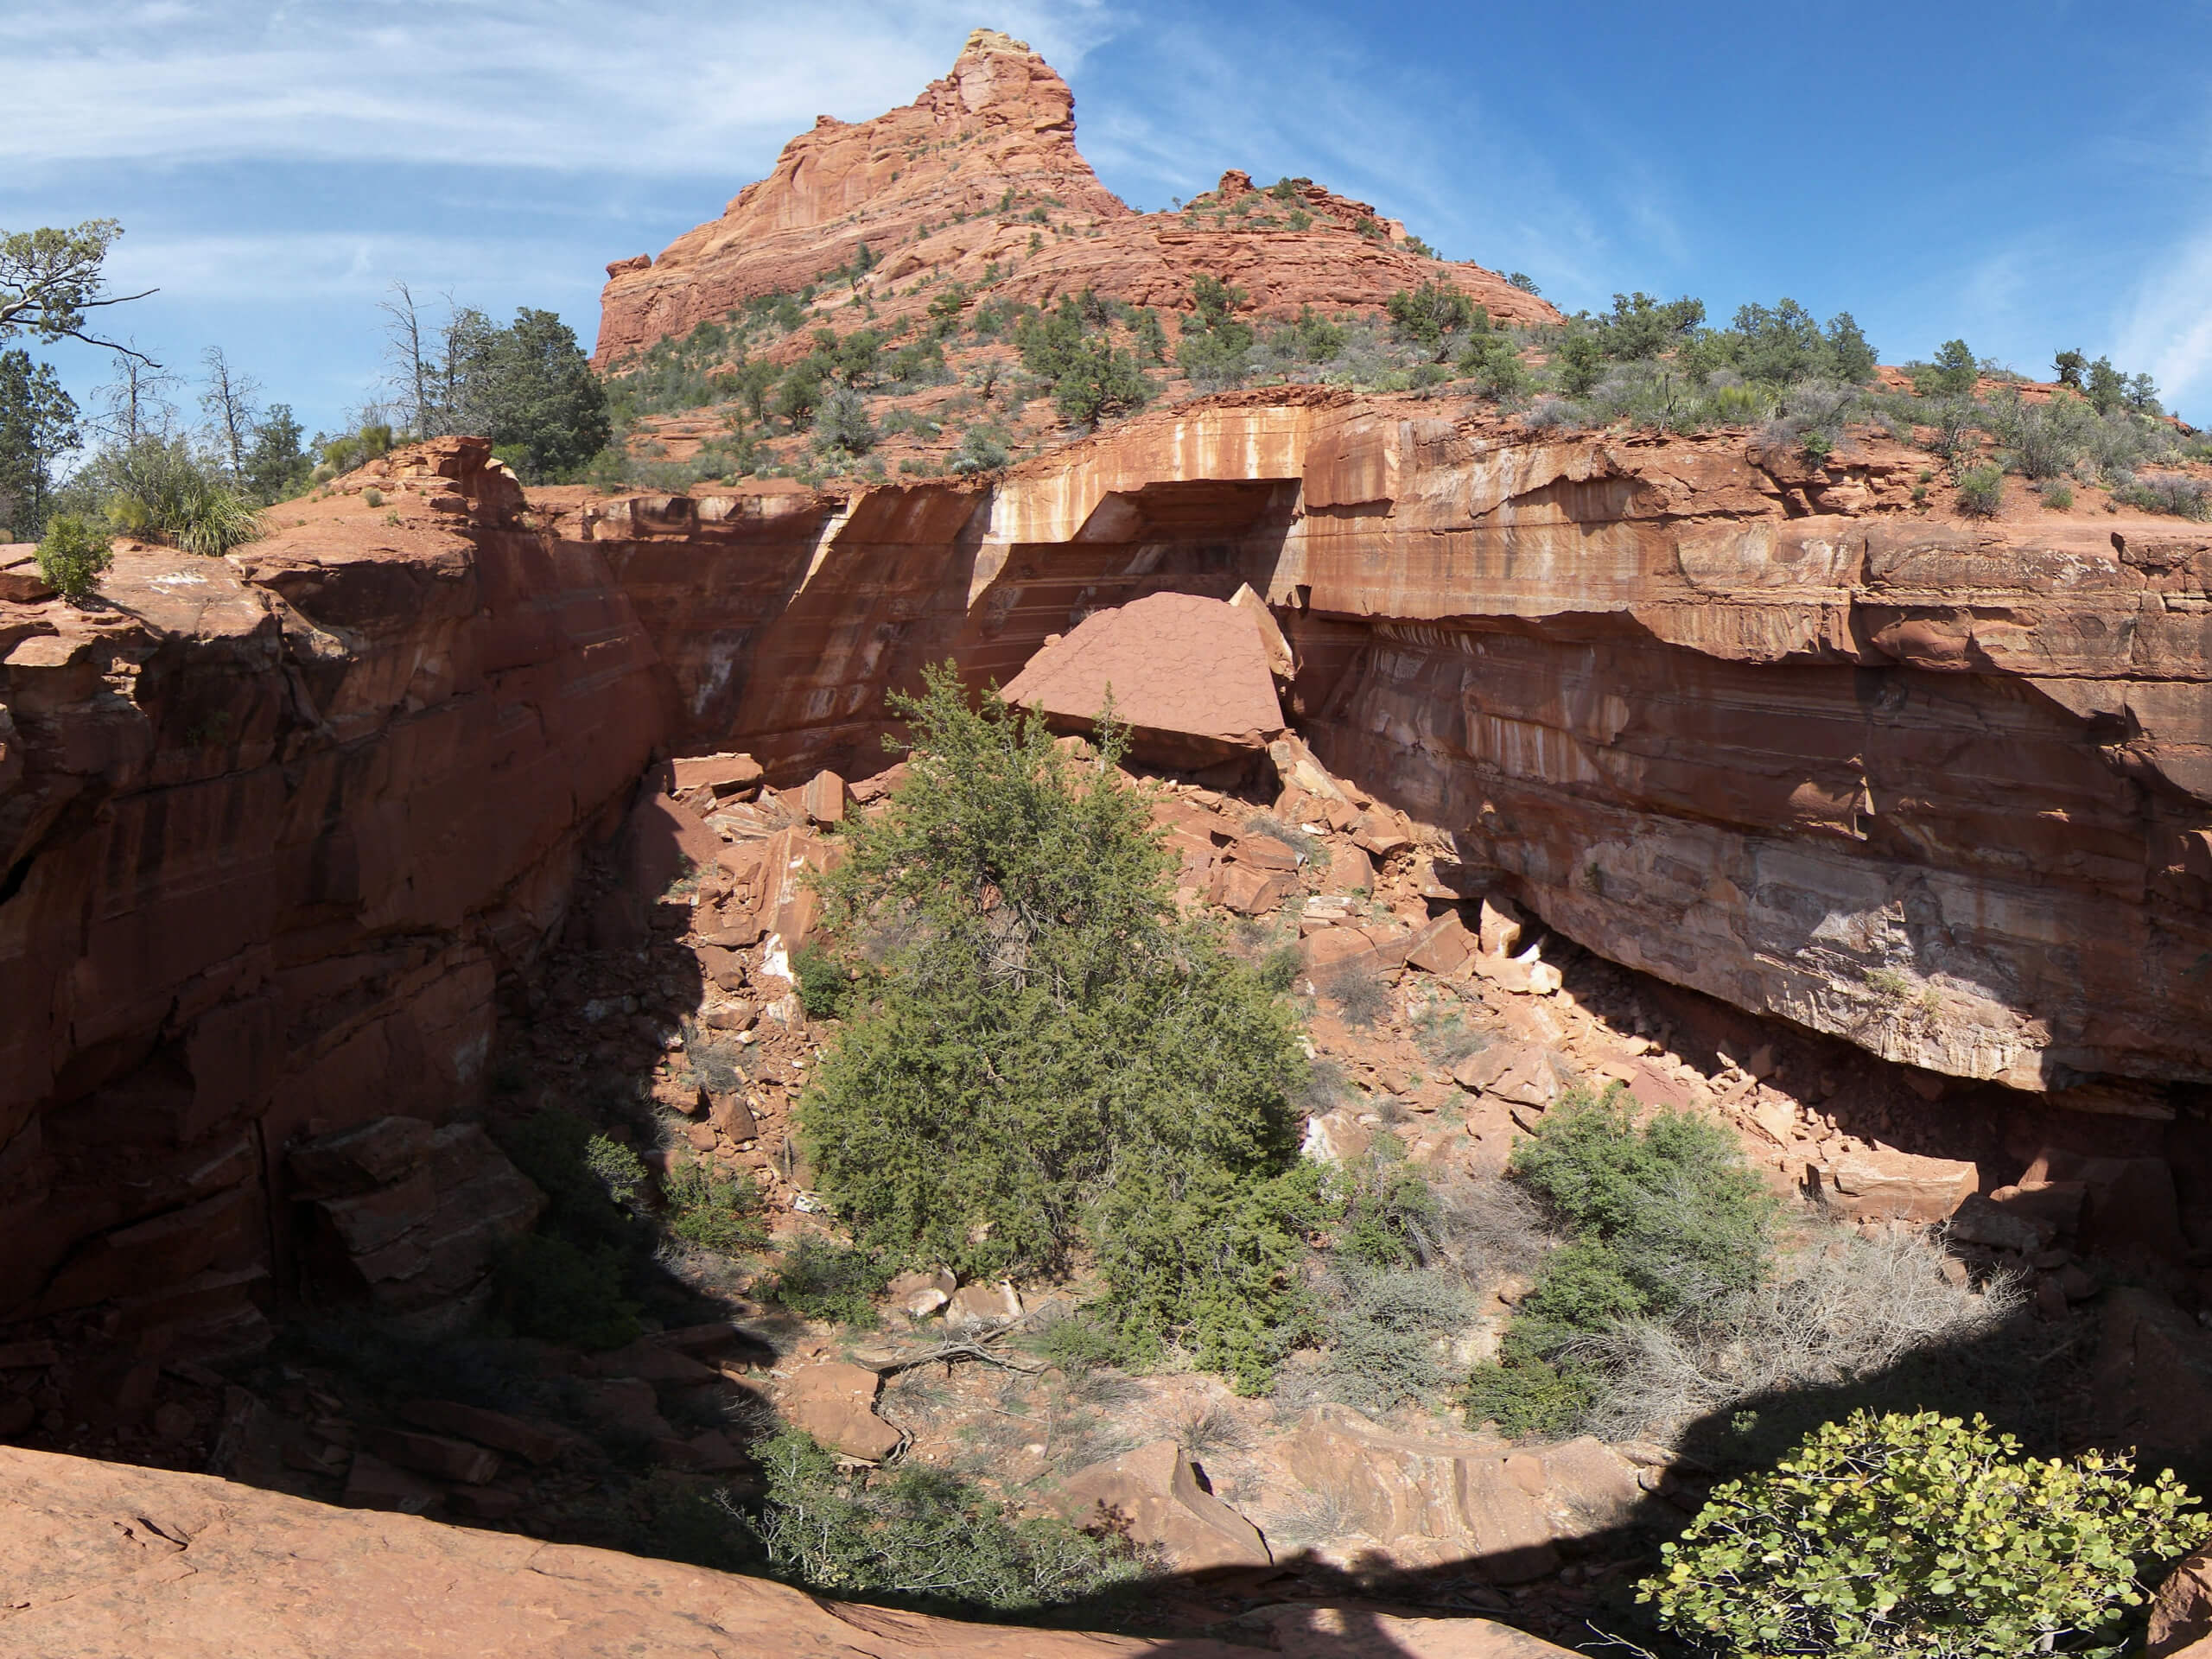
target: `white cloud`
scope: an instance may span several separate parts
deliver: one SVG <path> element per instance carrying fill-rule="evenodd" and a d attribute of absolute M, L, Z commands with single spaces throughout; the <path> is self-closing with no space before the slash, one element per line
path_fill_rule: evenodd
<path fill-rule="evenodd" d="M 1147 208 L 1211 188 L 1224 168 L 1243 168 L 1264 182 L 1281 172 L 1305 173 L 1332 190 L 1369 200 L 1452 257 L 1541 272 L 1550 285 L 1594 287 L 1605 238 L 1596 219 L 1560 181 L 1535 144 L 1497 131 L 1463 82 L 1434 86 L 1402 64 L 1376 65 L 1369 29 L 1287 15 L 1226 46 L 1193 24 L 1154 27 L 1124 46 L 1143 53 L 1145 102 L 1108 110 L 1078 107 L 1078 139 L 1086 155 Z"/>
<path fill-rule="evenodd" d="M 524 238 L 486 238 L 365 232 L 306 232 L 231 235 L 168 236 L 158 232 L 124 238 L 110 260 L 111 285 L 120 291 L 156 287 L 168 301 L 216 304 L 240 302 L 353 301 L 381 297 L 396 277 L 407 279 L 423 298 L 448 287 L 557 287 L 563 266 L 574 266 L 570 287 L 595 296 L 601 273 L 589 265 L 576 266 L 573 251 L 562 244 Z"/>
<path fill-rule="evenodd" d="M 2152 265 L 2139 284 L 2121 322 L 2114 358 L 2125 369 L 2152 373 L 2170 408 L 2178 405 L 2201 423 L 2212 394 L 2212 226 L 2208 226 Z"/>
<path fill-rule="evenodd" d="M 365 9 L 338 0 L 223 7 L 208 15 L 180 4 L 83 0 L 66 10 L 0 17 L 0 54 L 10 60 L 10 118 L 0 127 L 0 162 L 19 169 L 68 163 L 227 159 L 381 160 L 551 168 L 591 167 L 651 175 L 721 175 L 757 162 L 822 111 L 861 119 L 906 100 L 949 67 L 968 29 L 972 10 L 952 0 L 833 0 L 804 7 L 688 0 L 485 0 L 467 8 L 417 4 Z M 1115 24 L 1104 0 L 1010 0 L 996 8 L 1003 22 L 1067 70 Z"/>

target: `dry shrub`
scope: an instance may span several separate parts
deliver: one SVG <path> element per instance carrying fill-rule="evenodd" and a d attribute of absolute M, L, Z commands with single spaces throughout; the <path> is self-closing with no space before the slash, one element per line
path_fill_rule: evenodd
<path fill-rule="evenodd" d="M 1174 1440 L 1192 1457 L 1202 1459 L 1210 1455 L 1248 1450 L 1254 1445 L 1254 1435 L 1233 1408 L 1219 1402 L 1196 1401 L 1154 1416 L 1162 1438 Z"/>
<path fill-rule="evenodd" d="M 1285 1508 L 1261 1516 L 1268 1538 L 1276 1548 L 1320 1545 L 1356 1530 L 1354 1517 L 1342 1498 L 1333 1491 L 1304 1491 Z"/>
<path fill-rule="evenodd" d="M 1347 1024 L 1358 1027 L 1371 1027 L 1388 1012 L 1390 1002 L 1390 986 L 1374 969 L 1355 963 L 1348 963 L 1331 974 L 1321 987 L 1325 997 L 1337 1004 L 1340 1015 Z"/>
<path fill-rule="evenodd" d="M 1537 1202 L 1521 1185 L 1501 1177 L 1474 1179 L 1461 1177 L 1433 1185 L 1440 1212 L 1438 1227 L 1443 1258 L 1472 1284 L 1487 1288 L 1506 1276 L 1533 1273 L 1554 1243 Z"/>
<path fill-rule="evenodd" d="M 1978 1293 L 1942 1277 L 1942 1247 L 1923 1235 L 1902 1234 L 1867 1239 L 1842 1233 L 1780 1257 L 1771 1275 L 1756 1289 L 1712 1302 L 1699 1313 L 1671 1320 L 1634 1319 L 1575 1344 L 1573 1357 L 1599 1367 L 1607 1376 L 1583 1424 L 1603 1439 L 1674 1440 L 1690 1422 L 1755 1397 L 1854 1382 L 1887 1370 L 1916 1353 L 1972 1341 L 1993 1334 L 2024 1302 L 2025 1294 L 2015 1278 L 1993 1278 Z"/>

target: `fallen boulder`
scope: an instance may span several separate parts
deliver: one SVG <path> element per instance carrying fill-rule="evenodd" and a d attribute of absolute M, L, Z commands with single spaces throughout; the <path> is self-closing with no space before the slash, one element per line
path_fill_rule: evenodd
<path fill-rule="evenodd" d="M 1831 1207 L 1853 1219 L 1898 1219 L 1925 1223 L 1948 1220 L 1977 1188 L 1980 1175 L 1974 1163 L 1908 1154 L 1886 1147 L 1878 1147 L 1842 1152 L 1812 1167 Z"/>
<path fill-rule="evenodd" d="M 1160 593 L 1090 614 L 1065 636 L 1040 648 L 1003 691 L 1009 703 L 1041 705 L 1056 730 L 1090 732 L 1110 693 L 1115 717 L 1129 728 L 1132 756 L 1154 764 L 1198 768 L 1265 750 L 1285 729 L 1265 640 L 1249 613 L 1221 601 L 1185 594 Z"/>
<path fill-rule="evenodd" d="M 1273 1556 L 1255 1526 L 1198 1484 L 1192 1461 L 1174 1441 L 1161 1441 L 1123 1454 L 1109 1462 L 1091 1465 L 1070 1477 L 1057 1501 L 1064 1514 L 1081 1524 L 1097 1524 L 1124 1534 L 1137 1543 L 1161 1550 L 1173 1570 L 1191 1574 L 1270 1567 Z"/>
<path fill-rule="evenodd" d="M 859 1460 L 879 1463 L 892 1455 L 905 1440 L 901 1432 L 874 1414 L 874 1403 L 881 1382 L 879 1373 L 856 1364 L 833 1361 L 802 1367 L 783 1380 L 781 1404 L 787 1419 L 830 1451 Z"/>

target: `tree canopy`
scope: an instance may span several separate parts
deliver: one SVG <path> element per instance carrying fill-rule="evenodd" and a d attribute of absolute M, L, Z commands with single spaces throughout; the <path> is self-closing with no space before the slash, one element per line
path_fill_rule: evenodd
<path fill-rule="evenodd" d="M 1205 1363 L 1256 1388 L 1301 1327 L 1300 1231 L 1319 1211 L 1318 1176 L 1300 1160 L 1292 1095 L 1303 1073 L 1288 1009 L 1202 925 L 1178 915 L 1144 798 L 1117 770 L 1122 737 L 1108 718 L 1095 757 L 1079 760 L 1053 741 L 1042 719 L 988 695 L 972 709 L 950 664 L 930 673 L 924 697 L 893 701 L 915 729 L 912 774 L 884 815 L 850 826 L 848 857 L 823 883 L 833 938 L 861 963 L 855 1019 L 825 1057 L 801 1109 L 802 1128 L 824 1192 L 862 1240 L 899 1258 L 986 1275 L 1063 1270 L 1087 1246 L 1106 1281 L 1103 1312 L 1136 1349 L 1180 1340 Z"/>

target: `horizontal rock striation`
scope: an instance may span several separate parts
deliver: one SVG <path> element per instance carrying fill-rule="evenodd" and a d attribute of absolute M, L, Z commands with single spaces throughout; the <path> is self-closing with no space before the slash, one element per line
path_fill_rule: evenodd
<path fill-rule="evenodd" d="M 1331 768 L 1436 829 L 1463 866 L 1502 873 L 1548 924 L 1610 958 L 1941 1074 L 2062 1091 L 2096 1073 L 2151 1080 L 2212 1077 L 2205 1024 L 2212 819 L 2204 619 L 2212 610 L 2212 536 L 2179 522 L 2126 516 L 2026 529 L 1951 523 L 1910 507 L 1917 455 L 1883 438 L 1850 441 L 1821 463 L 1738 431 L 1689 437 L 1535 435 L 1491 417 L 1314 389 L 1273 388 L 1154 413 L 1026 465 L 995 488 L 912 485 L 841 498 L 769 497 L 758 522 L 788 525 L 772 560 L 678 530 L 606 548 L 683 690 L 685 741 L 749 749 L 794 781 L 819 766 L 863 770 L 884 726 L 880 693 L 949 653 L 973 681 L 1008 682 L 1044 644 L 1100 609 L 1167 590 L 1226 599 L 1247 582 L 1268 599 L 1298 657 L 1289 714 Z M 613 502 L 560 521 L 594 537 L 635 509 Z M 726 613 L 707 595 L 743 577 L 752 596 Z"/>
<path fill-rule="evenodd" d="M 2086 1079 L 2212 1079 L 2212 775 L 2205 714 L 2212 535 L 2183 522 L 2133 517 L 1979 528 L 1911 509 L 1915 455 L 1883 438 L 1847 441 L 1821 462 L 1738 432 L 1671 438 L 1532 434 L 1490 413 L 1313 388 L 1269 388 L 1160 410 L 981 481 L 810 492 L 781 480 L 700 499 L 547 491 L 528 505 L 478 442 L 450 439 L 379 463 L 226 561 L 126 549 L 98 607 L 0 603 L 0 1221 L 16 1244 L 0 1262 L 0 1320 L 119 1300 L 148 1325 L 243 1306 L 283 1262 L 285 1146 L 391 1112 L 443 1123 L 478 1096 L 499 980 L 562 919 L 581 840 L 613 833 L 652 753 L 753 754 L 779 787 L 880 769 L 888 692 L 950 657 L 973 683 L 1009 683 L 1045 644 L 1101 611 L 1162 593 L 1268 601 L 1286 716 L 1331 770 L 1416 822 L 1421 851 L 1474 890 L 1509 889 L 1548 925 L 1611 960 L 1935 1072 L 2159 1113 Z"/>
<path fill-rule="evenodd" d="M 1454 283 L 1502 321 L 1556 322 L 1555 309 L 1482 266 L 1441 262 L 1414 251 L 1401 225 L 1377 219 L 1372 207 L 1300 181 L 1294 203 L 1272 203 L 1282 218 L 1270 228 L 1249 227 L 1235 205 L 1254 193 L 1247 175 L 1226 173 L 1212 198 L 1225 215 L 1135 213 L 1104 188 L 1076 148 L 1072 94 L 1061 77 L 1024 44 L 991 30 L 976 30 L 947 77 L 931 84 L 912 105 L 857 124 L 825 117 L 785 146 L 769 176 L 746 187 L 719 218 L 683 234 L 656 257 L 639 255 L 610 264 L 594 361 L 613 365 L 661 339 L 681 335 L 756 296 L 794 292 L 853 264 L 865 244 L 875 265 L 849 281 L 885 321 L 922 315 L 935 289 L 918 288 L 924 276 L 994 283 L 994 293 L 1039 303 L 1090 287 L 1134 304 L 1188 309 L 1193 276 L 1215 275 L 1243 288 L 1263 314 L 1294 315 L 1300 306 L 1376 308 L 1393 292 L 1440 276 Z M 1293 208 L 1313 221 L 1302 231 L 1287 227 Z"/>

